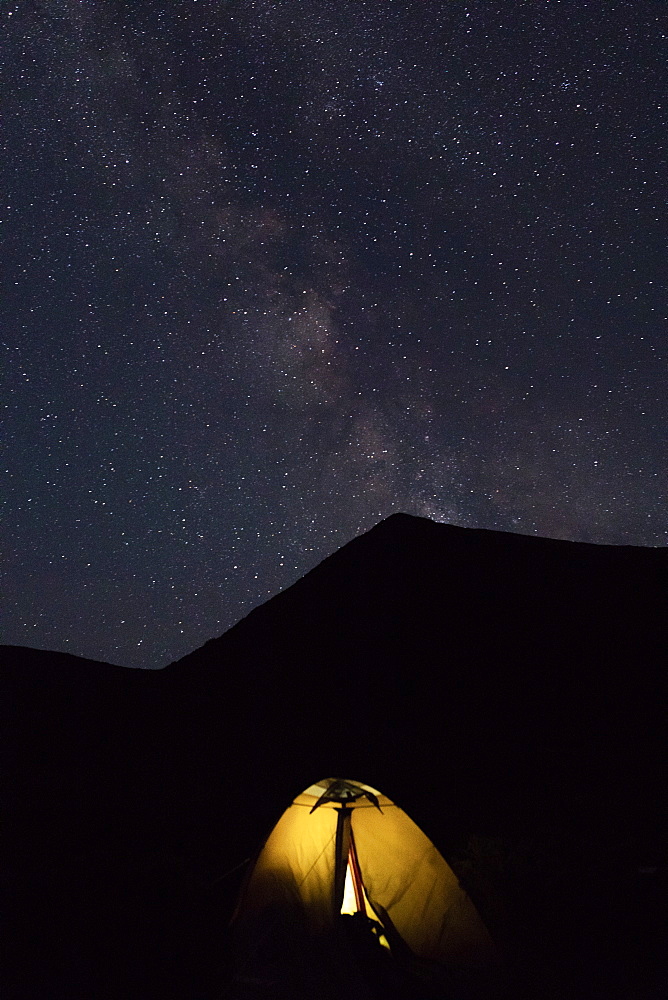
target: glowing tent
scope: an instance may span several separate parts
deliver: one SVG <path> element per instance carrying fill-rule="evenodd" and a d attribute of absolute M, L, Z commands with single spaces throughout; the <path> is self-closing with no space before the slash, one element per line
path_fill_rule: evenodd
<path fill-rule="evenodd" d="M 255 934 L 260 942 L 280 929 L 292 948 L 296 940 L 331 940 L 342 923 L 339 915 L 358 914 L 380 944 L 396 955 L 400 953 L 456 971 L 487 967 L 495 952 L 491 939 L 474 905 L 435 846 L 402 809 L 375 789 L 353 781 L 325 779 L 296 797 L 271 832 L 247 876 L 233 922 L 247 940 Z"/>

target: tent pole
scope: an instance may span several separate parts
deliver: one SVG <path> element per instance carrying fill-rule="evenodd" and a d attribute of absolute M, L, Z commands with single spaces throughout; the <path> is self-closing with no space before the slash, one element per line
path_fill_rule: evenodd
<path fill-rule="evenodd" d="M 354 835 L 351 828 L 350 835 L 349 862 L 357 910 L 362 913 L 366 914 L 366 906 L 364 896 L 364 891 L 362 878 L 356 851 Z"/>

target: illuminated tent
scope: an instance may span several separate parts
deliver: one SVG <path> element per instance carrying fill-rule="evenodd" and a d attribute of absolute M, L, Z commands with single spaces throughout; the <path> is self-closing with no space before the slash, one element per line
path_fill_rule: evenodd
<path fill-rule="evenodd" d="M 451 970 L 480 969 L 489 965 L 494 953 L 493 943 L 474 905 L 435 846 L 400 807 L 366 784 L 327 778 L 296 797 L 274 827 L 247 876 L 233 922 L 247 943 L 254 935 L 259 943 L 278 932 L 292 949 L 298 940 L 333 940 L 342 924 L 339 915 L 358 914 L 384 947 L 397 956 L 400 952 L 429 965 L 436 963 Z"/>

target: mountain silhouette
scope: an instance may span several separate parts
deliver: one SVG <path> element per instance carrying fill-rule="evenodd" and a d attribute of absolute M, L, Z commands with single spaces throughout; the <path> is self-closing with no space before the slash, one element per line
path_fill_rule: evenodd
<path fill-rule="evenodd" d="M 666 634 L 666 550 L 590 545 L 455 527 L 397 514 L 332 555 L 293 586 L 259 608 L 224 635 L 168 667 L 162 676 L 186 728 L 201 742 L 217 727 L 246 749 L 239 767 L 259 775 L 280 767 L 290 776 L 301 768 L 316 774 L 363 774 L 370 783 L 428 803 L 435 776 L 449 788 L 455 817 L 461 808 L 463 822 L 546 807 L 556 793 L 571 801 L 575 781 L 586 813 L 588 794 L 594 788 L 597 814 L 602 807 L 601 777 L 614 765 L 615 781 L 606 791 L 627 801 L 651 801 L 646 784 L 654 779 L 633 767 L 639 754 L 648 754 L 659 708 Z M 284 781 L 276 774 L 276 794 L 284 801 Z"/>
<path fill-rule="evenodd" d="M 162 670 L 138 671 L 43 651 L 4 646 L 2 672 L 3 800 L 8 818 L 3 878 L 13 916 L 3 996 L 215 997 L 225 973 L 225 928 L 243 866 L 287 803 L 308 783 L 332 775 L 365 781 L 400 802 L 448 857 L 517 965 L 526 961 L 581 986 L 622 992 L 641 964 L 649 984 L 660 967 L 659 892 L 665 831 L 662 778 L 668 550 L 593 545 L 456 527 L 396 514 L 347 545 L 227 632 Z"/>

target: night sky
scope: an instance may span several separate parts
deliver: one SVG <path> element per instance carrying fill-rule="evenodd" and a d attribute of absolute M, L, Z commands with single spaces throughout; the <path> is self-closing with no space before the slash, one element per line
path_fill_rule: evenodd
<path fill-rule="evenodd" d="M 25 0 L 3 8 L 2 301 L 6 463 L 4 641 L 66 651 L 131 666 L 161 666 L 221 632 L 357 534 L 399 509 L 461 525 L 607 543 L 666 545 L 666 151 L 668 132 L 668 14 L 664 1 L 470 2 L 141 0 Z"/>

